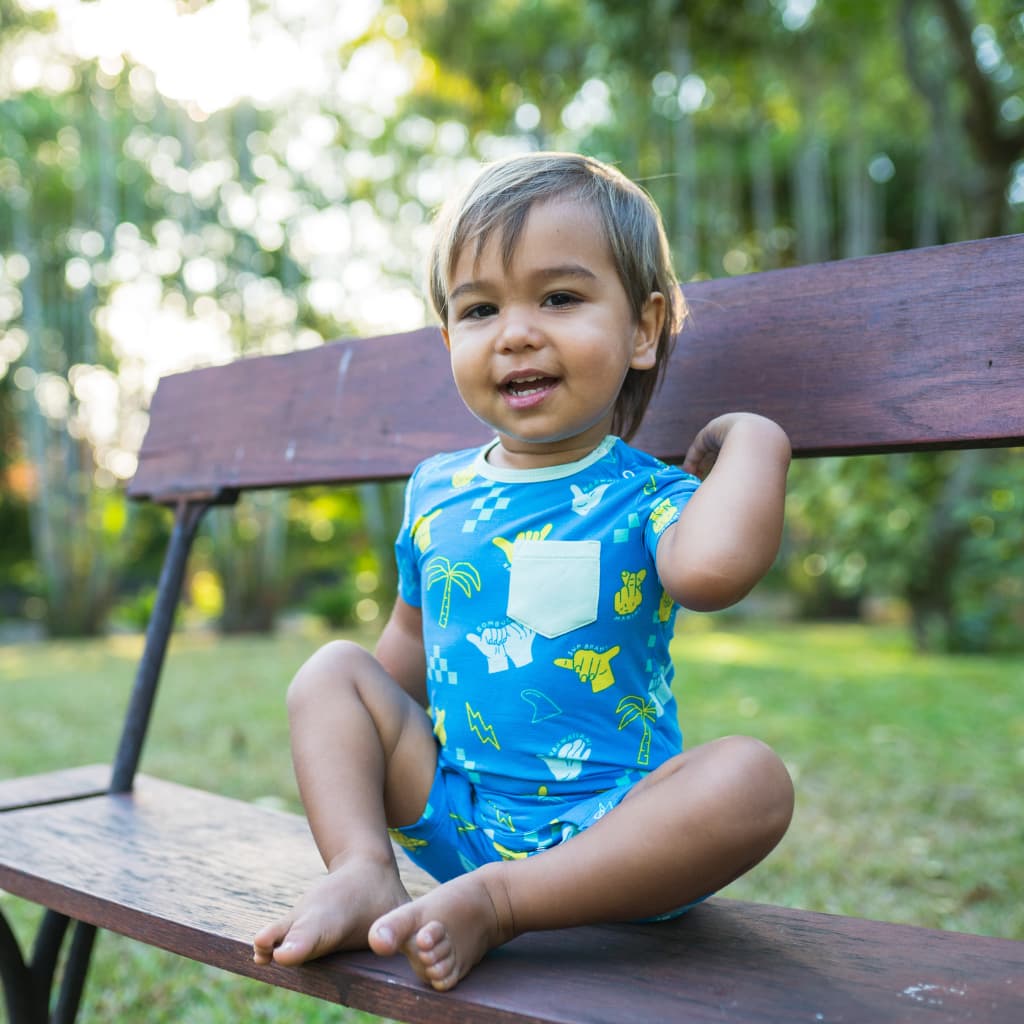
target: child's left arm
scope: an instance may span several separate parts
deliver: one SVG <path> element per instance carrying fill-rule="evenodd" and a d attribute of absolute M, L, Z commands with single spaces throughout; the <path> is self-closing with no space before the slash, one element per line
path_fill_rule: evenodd
<path fill-rule="evenodd" d="M 716 418 L 700 431 L 687 453 L 683 469 L 707 477 L 684 508 L 677 522 L 668 528 L 658 544 L 656 560 L 660 581 L 673 599 L 683 606 L 696 611 L 712 611 L 730 606 L 745 596 L 769 569 L 778 552 L 782 532 L 786 476 L 791 455 L 789 439 L 779 425 L 764 417 L 749 413 L 732 413 Z"/>

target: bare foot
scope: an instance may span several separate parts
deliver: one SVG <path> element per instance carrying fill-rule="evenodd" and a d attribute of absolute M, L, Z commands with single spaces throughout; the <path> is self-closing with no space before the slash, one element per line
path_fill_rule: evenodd
<path fill-rule="evenodd" d="M 338 950 L 367 948 L 369 926 L 381 915 L 410 901 L 395 864 L 360 857 L 347 859 L 333 864 L 327 875 L 316 882 L 287 916 L 260 930 L 254 938 L 254 961 L 258 964 L 276 963 L 293 966 Z"/>
<path fill-rule="evenodd" d="M 381 955 L 403 953 L 418 976 L 439 991 L 453 988 L 489 950 L 511 939 L 515 935 L 514 923 L 501 864 L 494 863 L 455 878 L 429 893 L 386 914 L 372 924 L 369 934 L 370 949 Z"/>

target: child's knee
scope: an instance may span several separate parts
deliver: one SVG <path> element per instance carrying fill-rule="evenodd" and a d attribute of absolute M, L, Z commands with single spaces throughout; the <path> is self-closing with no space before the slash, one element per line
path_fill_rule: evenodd
<path fill-rule="evenodd" d="M 740 783 L 749 794 L 756 813 L 754 819 L 771 842 L 776 842 L 785 834 L 793 814 L 795 794 L 791 777 L 783 761 L 773 749 L 762 741 L 753 737 L 737 735 L 719 741 L 727 747 L 727 755 L 733 763 L 740 776 Z"/>
<path fill-rule="evenodd" d="M 311 706 L 320 706 L 322 701 L 333 693 L 339 693 L 341 688 L 352 683 L 361 662 L 372 657 L 368 652 L 357 644 L 343 640 L 329 642 L 316 651 L 301 667 L 292 680 L 286 693 L 286 702 L 290 714 L 298 713 Z"/>

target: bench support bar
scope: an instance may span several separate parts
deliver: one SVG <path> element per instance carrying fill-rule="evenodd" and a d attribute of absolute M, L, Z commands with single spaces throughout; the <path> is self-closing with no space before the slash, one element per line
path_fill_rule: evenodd
<path fill-rule="evenodd" d="M 0 978 L 2 978 L 8 1017 L 12 1024 L 49 1024 L 49 998 L 57 968 L 60 950 L 70 922 L 65 915 L 47 909 L 42 918 L 36 936 L 31 959 L 26 963 L 12 930 L 4 917 L 0 913 Z M 71 1018 L 56 1014 L 52 1022 L 73 1020 L 77 1008 L 77 998 L 71 993 L 75 1005 L 62 998 L 60 1003 L 66 1003 L 71 1011 Z M 80 997 L 85 971 L 80 969 L 77 991 Z M 69 961 L 65 975 L 76 972 Z"/>
<path fill-rule="evenodd" d="M 26 962 L 13 932 L 4 916 L 0 912 L 0 980 L 2 980 L 8 1019 L 12 1024 L 73 1024 L 78 1012 L 97 928 L 83 922 L 76 922 L 68 954 L 63 967 L 61 986 L 56 1006 L 50 1014 L 50 998 L 58 968 L 60 952 L 71 921 L 66 915 L 46 909 L 39 925 L 30 961 Z"/>
<path fill-rule="evenodd" d="M 17 940 L 6 919 L 0 911 L 0 981 L 2 981 L 8 1018 L 12 1024 L 34 1024 L 40 1018 L 34 1013 L 33 984 L 33 973 L 23 959 Z"/>
<path fill-rule="evenodd" d="M 136 676 L 113 769 L 110 792 L 130 792 L 141 754 L 152 711 L 165 654 L 179 600 L 188 555 L 201 519 L 211 502 L 207 500 L 183 501 L 177 505 L 174 524 L 159 582 L 155 603 L 148 627 L 145 646 Z"/>

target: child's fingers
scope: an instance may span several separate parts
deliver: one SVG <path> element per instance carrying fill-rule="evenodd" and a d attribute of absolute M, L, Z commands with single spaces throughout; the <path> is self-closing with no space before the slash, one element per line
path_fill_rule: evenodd
<path fill-rule="evenodd" d="M 683 470 L 704 479 L 713 467 L 717 459 L 721 446 L 721 439 L 706 426 L 700 431 L 687 451 L 683 465 Z"/>

